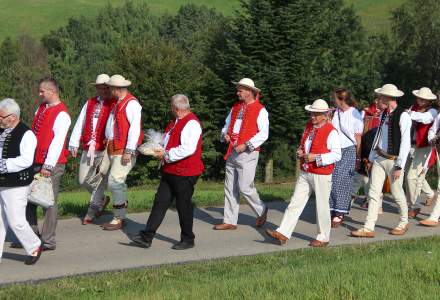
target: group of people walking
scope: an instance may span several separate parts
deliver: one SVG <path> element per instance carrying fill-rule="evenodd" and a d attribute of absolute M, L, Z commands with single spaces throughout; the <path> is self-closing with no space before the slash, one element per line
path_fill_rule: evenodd
<path fill-rule="evenodd" d="M 142 105 L 129 91 L 131 82 L 120 75 L 100 74 L 94 83 L 97 95 L 87 100 L 82 108 L 69 139 L 67 137 L 71 121 L 67 108 L 60 99 L 58 83 L 52 78 L 43 78 L 39 84 L 39 94 L 42 100 L 30 129 L 20 121 L 20 108 L 13 99 L 0 100 L 0 259 L 2 253 L 8 225 L 17 238 L 12 247 L 23 247 L 27 255 L 26 264 L 35 264 L 43 251 L 56 250 L 57 198 L 61 177 L 64 173 L 68 155 L 77 158 L 80 152 L 79 183 L 91 193 L 88 210 L 82 221 L 83 225 L 93 224 L 111 201 L 113 208 L 113 220 L 100 226 L 109 231 L 124 229 L 128 202 L 126 178 L 136 163 L 137 149 L 142 142 L 141 117 Z M 420 212 L 421 194 L 435 197 L 424 177 L 428 168 L 436 161 L 436 146 L 439 141 L 439 117 L 434 102 L 437 98 L 427 87 L 413 92 L 417 100 L 409 111 L 398 105 L 398 100 L 403 94 L 396 86 L 388 84 L 376 90 L 377 101 L 360 113 L 349 89 L 336 89 L 333 94 L 335 109 L 329 107 L 326 101 L 319 99 L 304 108 L 311 113 L 296 153 L 300 162 L 300 171 L 291 201 L 277 230 L 266 229 L 267 234 L 283 245 L 289 239 L 310 196 L 314 191 L 316 200 L 318 235 L 309 245 L 321 248 L 329 243 L 331 230 L 341 225 L 349 212 L 352 201 L 352 187 L 363 184 L 368 197 L 368 214 L 364 227 L 350 233 L 356 237 L 374 237 L 374 227 L 381 208 L 383 186 L 386 178 L 390 178 L 392 195 L 399 207 L 400 221 L 390 234 L 403 235 L 408 229 L 408 217 L 414 217 Z M 172 249 L 182 250 L 194 247 L 193 210 L 192 198 L 197 180 L 204 170 L 202 158 L 202 123 L 191 110 L 188 97 L 182 94 L 171 96 L 170 109 L 175 118 L 168 124 L 163 135 L 162 148 L 154 149 L 154 155 L 161 163 L 161 177 L 152 209 L 144 229 L 130 239 L 141 247 L 149 248 L 171 204 L 175 200 L 181 228 L 181 239 Z M 243 196 L 256 215 L 255 227 L 261 227 L 267 222 L 268 208 L 261 200 L 254 184 L 260 148 L 269 137 L 269 114 L 259 99 L 261 92 L 250 78 L 243 78 L 236 84 L 238 101 L 231 108 L 221 133 L 221 140 L 226 144 L 225 201 L 223 222 L 214 226 L 213 230 L 237 230 L 240 197 Z M 41 231 L 38 226 L 35 205 L 27 202 L 29 187 L 35 173 L 51 178 L 56 204 L 44 210 L 45 216 Z M 436 226 L 440 215 L 440 204 L 436 203 L 432 215 L 421 225 Z M 407 200 L 403 188 L 404 169 L 407 169 Z M 111 193 L 111 197 L 105 195 L 106 187 Z M 411 162 L 405 167 L 408 156 Z M 407 201 L 411 205 L 409 213 Z"/>

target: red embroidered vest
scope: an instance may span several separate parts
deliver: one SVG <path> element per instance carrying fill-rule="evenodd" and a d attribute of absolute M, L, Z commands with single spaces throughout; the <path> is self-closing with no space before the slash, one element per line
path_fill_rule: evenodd
<path fill-rule="evenodd" d="M 417 148 L 428 147 L 429 145 L 428 138 L 428 134 L 429 130 L 433 124 L 434 123 L 426 124 L 425 124 L 418 122 L 413 121 L 415 125 L 415 130 L 416 146 Z M 421 111 L 421 108 L 416 104 L 415 104 L 409 109 L 416 112 Z"/>
<path fill-rule="evenodd" d="M 202 161 L 202 135 L 200 135 L 197 146 L 196 151 L 191 155 L 181 160 L 175 162 L 169 163 L 165 163 L 163 167 L 163 172 L 175 175 L 182 176 L 198 176 L 202 174 L 204 170 L 204 165 Z M 192 112 L 185 117 L 181 119 L 175 124 L 175 121 L 170 122 L 166 129 L 165 133 L 170 132 L 170 136 L 165 150 L 169 150 L 173 148 L 178 147 L 181 143 L 180 139 L 182 130 L 189 121 L 194 120 L 200 124 L 199 120 Z"/>
<path fill-rule="evenodd" d="M 258 133 L 258 129 L 257 120 L 260 112 L 264 107 L 257 99 L 252 103 L 247 105 L 241 102 L 236 102 L 232 108 L 230 124 L 228 130 L 227 134 L 231 137 L 231 141 L 229 144 L 227 152 L 224 157 L 226 161 L 233 149 L 234 145 L 240 145 L 245 143 Z M 239 113 L 242 107 L 244 110 L 242 118 L 242 122 L 239 134 L 236 137 L 233 133 L 233 129 Z M 254 150 L 259 151 L 260 149 L 259 147 Z"/>
<path fill-rule="evenodd" d="M 364 114 L 364 133 L 370 130 L 379 126 L 380 124 L 380 120 L 381 112 L 377 107 L 375 103 L 373 103 L 364 109 L 365 116 Z"/>
<path fill-rule="evenodd" d="M 312 123 L 310 120 L 307 124 L 300 143 L 301 149 L 305 150 L 305 143 L 308 138 L 311 134 L 313 135 L 310 149 L 309 153 L 322 154 L 329 153 L 330 151 L 327 146 L 327 142 L 329 134 L 335 129 L 330 122 L 326 123 L 326 124 L 319 128 L 314 128 Z M 301 158 L 301 170 L 310 173 L 322 175 L 331 175 L 334 169 L 334 164 L 329 165 L 325 166 L 317 166 L 316 162 L 306 163 Z"/>
<path fill-rule="evenodd" d="M 131 101 L 138 101 L 134 96 L 129 93 L 123 99 L 115 104 L 114 111 L 114 135 L 113 139 L 114 149 L 117 150 L 125 149 L 128 137 L 129 127 L 130 129 L 130 124 L 127 118 L 126 113 L 126 108 L 127 104 Z M 139 146 L 143 139 L 143 133 L 141 129 L 137 145 Z"/>
<path fill-rule="evenodd" d="M 105 138 L 105 129 L 107 121 L 111 111 L 116 103 L 116 99 L 111 99 L 103 102 L 100 111 L 96 126 L 95 132 L 93 134 L 93 119 L 96 106 L 100 103 L 97 97 L 88 99 L 87 104 L 85 122 L 80 141 L 83 150 L 87 150 L 89 147 L 88 143 L 92 140 L 94 135 L 96 144 L 95 149 L 98 151 L 103 151 L 106 146 L 104 142 Z"/>
<path fill-rule="evenodd" d="M 32 124 L 32 130 L 37 138 L 37 144 L 34 161 L 38 164 L 44 164 L 50 146 L 54 137 L 53 129 L 54 123 L 57 117 L 60 112 L 64 112 L 68 113 L 67 108 L 63 102 L 61 102 L 54 106 L 46 108 L 46 104 L 41 104 L 38 109 L 35 117 Z M 66 164 L 69 153 L 66 147 L 67 135 L 66 136 L 64 143 L 63 149 L 60 154 L 57 164 Z"/>

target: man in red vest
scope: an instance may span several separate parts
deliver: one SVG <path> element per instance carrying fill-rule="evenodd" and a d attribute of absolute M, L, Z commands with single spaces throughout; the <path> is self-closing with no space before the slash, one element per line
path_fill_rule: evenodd
<path fill-rule="evenodd" d="M 423 171 L 425 162 L 430 154 L 432 149 L 428 141 L 428 133 L 438 113 L 437 109 L 433 106 L 433 102 L 438 98 L 429 88 L 423 87 L 412 92 L 416 99 L 416 103 L 412 106 L 408 112 L 413 122 L 411 133 L 411 139 L 412 145 L 410 153 L 410 160 L 406 178 L 407 190 L 407 197 L 411 206 L 407 216 L 414 219 L 420 212 L 421 192 L 423 192 L 428 202 L 435 197 L 435 195 L 425 178 L 426 172 Z"/>
<path fill-rule="evenodd" d="M 95 216 L 99 217 L 111 198 L 104 196 L 105 187 L 107 183 L 107 177 L 105 176 L 96 184 L 89 183 L 96 175 L 96 169 L 100 163 L 104 156 L 106 147 L 105 138 L 105 127 L 111 111 L 116 101 L 111 96 L 109 87 L 106 84 L 110 78 L 107 74 L 102 74 L 97 76 L 96 82 L 91 84 L 95 85 L 97 96 L 87 100 L 82 109 L 74 127 L 69 142 L 69 149 L 73 157 L 77 157 L 79 147 L 83 149 L 80 161 L 79 174 L 79 183 L 87 189 L 91 194 L 90 204 L 86 215 L 82 223 L 84 225 L 91 224 Z"/>
<path fill-rule="evenodd" d="M 176 200 L 176 207 L 178 212 L 181 230 L 181 239 L 179 243 L 175 244 L 172 248 L 176 250 L 183 250 L 194 247 L 193 218 L 193 208 L 192 198 L 194 191 L 194 187 L 198 178 L 204 171 L 204 165 L 202 161 L 202 129 L 200 121 L 195 114 L 191 112 L 189 101 L 186 95 L 178 94 L 171 97 L 171 109 L 176 119 L 170 122 L 166 128 L 163 143 L 165 150 L 159 150 L 155 151 L 157 158 L 163 161 L 161 181 L 158 188 L 151 213 L 148 219 L 145 229 L 140 231 L 138 236 L 132 237 L 132 240 L 143 247 L 149 248 L 158 228 L 162 222 L 166 212 L 175 197 Z"/>
<path fill-rule="evenodd" d="M 61 177 L 65 171 L 65 166 L 69 152 L 66 147 L 66 143 L 67 135 L 71 122 L 68 110 L 64 103 L 60 100 L 58 82 L 52 78 L 42 78 L 39 84 L 39 94 L 43 103 L 39 106 L 32 124 L 32 130 L 37 138 L 37 145 L 35 153 L 35 164 L 39 167 L 41 175 L 51 178 L 55 200 L 55 205 L 45 210 L 45 218 L 41 232 L 41 237 L 43 244 L 43 250 L 55 250 L 56 246 L 55 236 L 57 221 L 57 201 Z M 27 218 L 34 231 L 38 233 L 37 214 L 37 206 L 28 202 L 27 209 Z"/>
<path fill-rule="evenodd" d="M 127 89 L 132 83 L 120 75 L 112 75 L 106 85 L 110 87 L 112 96 L 118 100 L 112 110 L 106 124 L 105 135 L 107 142 L 107 151 L 110 160 L 110 164 L 108 178 L 108 187 L 112 194 L 113 208 L 114 216 L 112 221 L 102 225 L 104 230 L 117 230 L 122 229 L 125 224 L 126 210 L 128 203 L 127 185 L 125 182 L 128 174 L 134 166 L 136 161 L 136 149 L 141 143 L 143 138 L 143 134 L 141 130 L 141 113 L 142 107 L 139 102 Z"/>
<path fill-rule="evenodd" d="M 330 237 L 331 226 L 330 209 L 329 199 L 332 185 L 332 175 L 334 168 L 334 164 L 341 159 L 341 151 L 340 140 L 338 132 L 328 120 L 329 107 L 325 100 L 319 99 L 314 101 L 312 105 L 308 105 L 304 108 L 311 113 L 311 119 L 307 124 L 298 149 L 297 154 L 301 161 L 301 169 L 290 204 L 287 208 L 279 228 L 275 230 L 267 229 L 266 232 L 269 236 L 277 240 L 279 244 L 284 245 L 292 234 L 295 228 L 299 218 L 307 203 L 312 192 L 315 191 L 318 233 L 316 240 L 310 241 L 310 246 L 315 247 L 323 247 L 328 245 Z"/>
<path fill-rule="evenodd" d="M 213 230 L 235 230 L 237 227 L 239 208 L 240 192 L 242 194 L 257 216 L 256 227 L 262 227 L 266 221 L 268 208 L 261 200 L 254 185 L 254 180 L 259 154 L 260 146 L 267 140 L 269 133 L 269 123 L 268 112 L 260 102 L 259 97 L 260 89 L 256 88 L 254 82 L 248 78 L 244 78 L 237 82 L 233 82 L 237 87 L 237 94 L 239 101 L 234 104 L 226 120 L 225 125 L 222 131 L 222 139 L 229 144 L 227 152 L 224 158 L 226 162 L 225 189 L 225 197 L 224 218 L 223 223 L 214 226 Z"/>

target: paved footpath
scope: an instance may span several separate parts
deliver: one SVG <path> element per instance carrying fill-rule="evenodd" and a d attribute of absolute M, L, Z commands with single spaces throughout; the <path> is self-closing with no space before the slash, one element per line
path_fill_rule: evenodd
<path fill-rule="evenodd" d="M 308 247 L 308 242 L 315 237 L 316 232 L 314 202 L 312 201 L 305 210 L 291 240 L 284 246 L 275 245 L 264 233 L 264 228 L 275 228 L 280 222 L 287 203 L 281 202 L 269 203 L 268 221 L 262 230 L 254 228 L 255 218 L 247 204 L 240 207 L 239 228 L 234 231 L 213 231 L 212 226 L 221 221 L 223 209 L 218 207 L 197 209 L 195 213 L 194 229 L 196 236 L 196 247 L 185 251 L 172 250 L 171 246 L 179 240 L 179 229 L 177 213 L 170 209 L 150 249 L 139 248 L 131 243 L 127 235 L 136 234 L 145 224 L 147 213 L 130 214 L 128 225 L 124 231 L 106 232 L 96 225 L 83 226 L 77 218 L 59 221 L 57 233 L 57 250 L 44 252 L 38 263 L 33 266 L 23 265 L 24 257 L 23 249 L 10 249 L 9 242 L 5 244 L 3 259 L 0 265 L 0 284 L 48 279 L 66 276 L 143 267 L 244 255 L 249 255 Z M 385 213 L 380 216 L 374 239 L 360 239 L 349 237 L 349 231 L 360 227 L 365 219 L 366 211 L 355 204 L 345 226 L 332 231 L 331 245 L 360 244 L 377 241 L 440 235 L 440 228 L 427 228 L 418 226 L 416 220 L 411 220 L 411 228 L 404 237 L 397 237 L 387 234 L 389 230 L 398 223 L 397 208 L 390 202 L 384 202 Z M 420 217 L 426 218 L 432 207 L 424 207 Z M 109 220 L 111 216 L 107 215 L 98 221 L 102 223 Z"/>

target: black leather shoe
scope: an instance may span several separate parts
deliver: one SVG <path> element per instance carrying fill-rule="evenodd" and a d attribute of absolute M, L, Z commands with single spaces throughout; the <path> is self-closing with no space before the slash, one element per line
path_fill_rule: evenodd
<path fill-rule="evenodd" d="M 39 259 L 43 250 L 41 246 L 40 246 L 37 251 L 37 255 L 35 256 L 27 256 L 27 257 L 24 263 L 27 265 L 34 265 Z"/>
<path fill-rule="evenodd" d="M 180 241 L 180 242 L 174 245 L 173 245 L 172 249 L 177 250 L 184 250 L 189 249 L 194 247 L 195 245 L 194 241 L 190 242 L 186 241 Z"/>
<path fill-rule="evenodd" d="M 144 248 L 150 248 L 152 244 L 152 241 L 146 239 L 141 235 L 137 235 L 135 236 L 131 236 L 129 237 L 131 241 L 132 241 L 138 245 Z"/>
<path fill-rule="evenodd" d="M 42 249 L 42 251 L 52 251 L 56 250 L 56 247 L 54 246 L 50 246 L 43 244 Z"/>
<path fill-rule="evenodd" d="M 22 249 L 23 247 L 20 242 L 13 242 L 10 244 L 10 248 L 18 249 Z"/>

